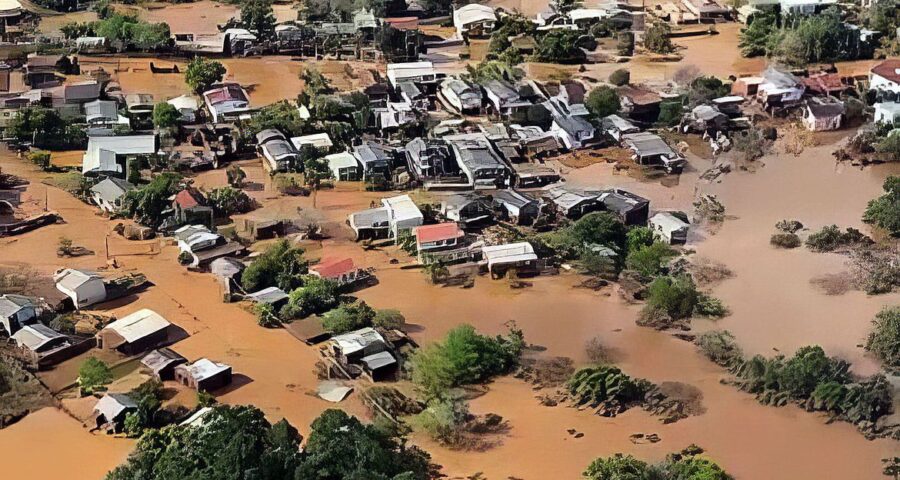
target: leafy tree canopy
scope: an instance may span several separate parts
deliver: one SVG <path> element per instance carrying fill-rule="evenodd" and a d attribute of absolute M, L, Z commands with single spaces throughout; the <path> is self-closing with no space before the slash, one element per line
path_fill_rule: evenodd
<path fill-rule="evenodd" d="M 188 63 L 185 73 L 185 81 L 192 90 L 199 93 L 209 90 L 212 85 L 221 81 L 226 72 L 225 66 L 220 62 L 197 56 Z"/>

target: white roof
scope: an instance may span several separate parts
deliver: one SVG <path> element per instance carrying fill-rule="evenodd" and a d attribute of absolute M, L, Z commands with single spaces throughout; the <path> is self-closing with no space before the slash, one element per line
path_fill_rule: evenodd
<path fill-rule="evenodd" d="M 311 145 L 318 148 L 330 148 L 333 144 L 328 134 L 324 132 L 302 136 L 292 137 L 290 140 L 294 147 L 299 151 L 303 145 Z"/>
<path fill-rule="evenodd" d="M 130 343 L 160 331 L 168 327 L 171 323 L 157 313 L 149 309 L 142 309 L 107 325 L 105 328 L 116 332 Z"/>
<path fill-rule="evenodd" d="M 324 157 L 332 171 L 337 173 L 339 169 L 359 166 L 358 163 L 353 155 L 348 152 L 341 152 L 343 153 L 332 154 Z"/>
<path fill-rule="evenodd" d="M 453 16 L 454 26 L 460 28 L 469 24 L 484 21 L 496 20 L 496 15 L 495 10 L 491 7 L 484 5 L 475 4 L 473 3 L 459 8 L 454 11 Z"/>
<path fill-rule="evenodd" d="M 531 244 L 527 242 L 520 242 L 518 243 L 482 247 L 482 252 L 489 265 L 500 263 L 511 263 L 523 261 L 537 260 L 537 257 Z"/>
<path fill-rule="evenodd" d="M 379 342 L 383 343 L 384 339 L 377 331 L 370 327 L 369 327 L 333 337 L 332 340 L 340 349 L 345 356 L 363 350 L 368 346 Z"/>
<path fill-rule="evenodd" d="M 204 417 L 208 415 L 212 411 L 212 407 L 203 407 L 197 411 L 190 416 L 185 420 L 178 425 L 183 426 L 199 427 L 204 425 Z"/>
<path fill-rule="evenodd" d="M 128 395 L 113 393 L 104 395 L 95 405 L 94 411 L 103 414 L 108 421 L 115 419 L 125 410 L 131 408 L 136 408 L 137 404 Z"/>
<path fill-rule="evenodd" d="M 569 12 L 569 17 L 574 21 L 589 19 L 601 19 L 609 16 L 616 12 L 604 9 L 586 8 L 578 8 Z"/>
<path fill-rule="evenodd" d="M 390 211 L 392 220 L 399 221 L 413 219 L 418 219 L 422 220 L 423 216 L 421 212 L 412 200 L 408 195 L 402 195 L 398 196 L 382 199 L 382 204 Z"/>
<path fill-rule="evenodd" d="M 64 288 L 72 291 L 76 291 L 81 286 L 89 282 L 96 281 L 103 281 L 102 277 L 96 273 L 71 269 L 62 269 L 54 274 L 54 280 L 58 288 Z"/>
<path fill-rule="evenodd" d="M 726 96 L 713 99 L 712 102 L 718 104 L 729 103 L 742 102 L 744 99 L 744 97 L 736 95 L 729 95 L 731 96 Z"/>
<path fill-rule="evenodd" d="M 199 101 L 195 97 L 188 95 L 183 95 L 176 97 L 169 100 L 166 102 L 172 105 L 179 110 L 188 110 L 195 111 L 199 109 Z"/>
<path fill-rule="evenodd" d="M 82 174 L 94 171 L 107 172 L 121 172 L 121 166 L 115 163 L 115 155 L 127 155 L 152 154 L 156 152 L 155 135 L 149 134 L 145 135 L 107 136 L 99 136 L 89 137 L 87 149 L 83 157 Z"/>
<path fill-rule="evenodd" d="M 6 11 L 19 9 L 23 8 L 20 2 L 16 0 L 0 0 L 0 11 Z"/>
<path fill-rule="evenodd" d="M 189 365 L 183 366 L 185 368 L 190 372 L 192 378 L 197 381 L 201 381 L 215 376 L 232 368 L 228 365 L 214 362 L 206 358 L 202 358 Z"/>
<path fill-rule="evenodd" d="M 0 318 L 7 318 L 17 313 L 24 308 L 29 307 L 33 308 L 30 302 L 26 303 L 24 302 L 20 303 L 16 302 L 9 298 L 7 298 L 7 295 L 0 295 Z"/>
<path fill-rule="evenodd" d="M 649 223 L 662 227 L 665 231 L 672 232 L 684 228 L 689 227 L 689 224 L 685 222 L 676 216 L 669 212 L 658 212 L 649 219 Z"/>
<path fill-rule="evenodd" d="M 24 326 L 15 333 L 11 337 L 19 347 L 24 347 L 33 351 L 38 351 L 41 347 L 57 338 L 66 336 L 42 324 L 36 324 L 34 325 L 28 325 Z"/>
<path fill-rule="evenodd" d="M 387 65 L 387 76 L 392 85 L 396 86 L 398 82 L 407 78 L 411 78 L 436 74 L 433 63 L 429 61 L 422 61 L 418 62 L 396 63 Z"/>

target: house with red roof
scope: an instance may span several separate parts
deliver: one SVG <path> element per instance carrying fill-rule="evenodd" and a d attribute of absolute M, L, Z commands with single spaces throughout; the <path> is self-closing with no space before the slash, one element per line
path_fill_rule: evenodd
<path fill-rule="evenodd" d="M 435 263 L 451 263 L 468 260 L 471 256 L 464 231 L 460 228 L 456 222 L 446 222 L 437 224 L 419 226 L 414 229 L 414 235 L 416 239 L 417 253 L 417 259 L 419 263 L 425 265 Z"/>
<path fill-rule="evenodd" d="M 371 274 L 365 270 L 357 267 L 352 258 L 330 257 L 325 257 L 318 263 L 309 267 L 309 274 L 317 277 L 334 281 L 341 286 L 351 285 L 371 278 Z"/>
<path fill-rule="evenodd" d="M 888 59 L 874 66 L 870 72 L 870 89 L 882 92 L 890 92 L 896 95 L 900 95 L 900 58 Z"/>
<path fill-rule="evenodd" d="M 226 83 L 216 85 L 210 90 L 203 93 L 204 102 L 208 109 L 212 117 L 214 124 L 231 119 L 237 118 L 243 114 L 249 113 L 251 109 L 250 104 L 249 97 L 246 91 L 240 84 L 234 83 Z"/>
<path fill-rule="evenodd" d="M 174 214 L 174 219 L 178 225 L 189 224 L 200 224 L 212 228 L 213 220 L 213 211 L 211 207 L 207 206 L 207 202 L 204 196 L 200 191 L 190 187 L 187 187 L 182 190 L 172 197 L 172 207 Z"/>

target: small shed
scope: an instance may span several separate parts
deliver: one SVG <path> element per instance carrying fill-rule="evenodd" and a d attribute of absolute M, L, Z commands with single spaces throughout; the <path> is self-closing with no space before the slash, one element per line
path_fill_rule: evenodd
<path fill-rule="evenodd" d="M 360 362 L 364 371 L 371 377 L 373 381 L 378 381 L 391 379 L 397 368 L 397 361 L 389 351 L 384 351 L 361 357 Z"/>
<path fill-rule="evenodd" d="M 351 153 L 345 152 L 325 156 L 324 158 L 328 163 L 334 179 L 340 181 L 357 181 L 362 178 L 360 166 L 355 157 Z"/>
<path fill-rule="evenodd" d="M 112 177 L 108 177 L 90 188 L 92 201 L 102 210 L 109 213 L 113 213 L 119 210 L 122 205 L 122 200 L 127 193 L 135 188 L 132 184 L 123 179 Z"/>
<path fill-rule="evenodd" d="M 107 296 L 106 286 L 103 278 L 96 273 L 72 269 L 61 269 L 55 273 L 54 278 L 57 290 L 58 290 L 70 298 L 76 310 L 105 301 Z"/>
<path fill-rule="evenodd" d="M 149 309 L 142 309 L 109 324 L 97 333 L 97 348 L 115 349 L 127 355 L 131 355 L 148 350 L 168 340 L 168 331 L 171 323 L 157 313 Z"/>
<path fill-rule="evenodd" d="M 261 304 L 269 304 L 277 307 L 287 301 L 289 296 L 288 294 L 279 288 L 274 286 L 265 288 L 259 291 L 247 294 L 245 298 L 250 301 Z"/>
<path fill-rule="evenodd" d="M 176 366 L 188 362 L 185 358 L 179 354 L 168 348 L 161 348 L 152 351 L 142 358 L 141 363 L 142 365 L 153 372 L 154 377 L 161 381 L 170 380 L 174 379 L 174 370 Z"/>
<path fill-rule="evenodd" d="M 354 363 L 364 357 L 369 356 L 387 350 L 387 345 L 384 338 L 374 328 L 368 327 L 362 329 L 335 336 L 330 340 L 330 347 L 336 358 L 346 363 Z"/>
<path fill-rule="evenodd" d="M 176 381 L 194 389 L 198 391 L 212 391 L 228 385 L 232 382 L 232 367 L 226 364 L 214 362 L 206 358 L 202 358 L 191 364 L 182 364 L 175 367 L 174 372 Z"/>
<path fill-rule="evenodd" d="M 106 393 L 96 404 L 93 411 L 96 428 L 105 430 L 109 433 L 117 433 L 121 431 L 127 414 L 137 409 L 137 403 L 129 395 L 118 393 Z"/>
<path fill-rule="evenodd" d="M 53 349 L 64 345 L 68 343 L 68 337 L 65 335 L 56 331 L 51 328 L 39 323 L 24 326 L 11 336 L 11 338 L 19 348 L 35 354 L 45 353 Z"/>
<path fill-rule="evenodd" d="M 498 212 L 498 217 L 509 221 L 518 225 L 532 225 L 540 212 L 540 202 L 536 199 L 531 197 L 526 194 L 513 189 L 507 190 L 499 190 L 493 196 L 492 202 L 494 210 Z"/>
<path fill-rule="evenodd" d="M 648 222 L 651 229 L 669 244 L 684 244 L 687 240 L 687 236 L 690 225 L 685 215 L 680 212 L 675 213 L 671 212 L 658 212 L 651 217 Z"/>

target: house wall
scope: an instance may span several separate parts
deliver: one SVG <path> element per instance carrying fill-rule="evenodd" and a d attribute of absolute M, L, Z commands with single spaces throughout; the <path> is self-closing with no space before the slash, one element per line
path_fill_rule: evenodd
<path fill-rule="evenodd" d="M 900 84 L 899 84 L 881 76 L 876 74 L 872 74 L 870 82 L 870 89 L 877 90 L 890 91 L 894 93 L 900 93 Z"/>

